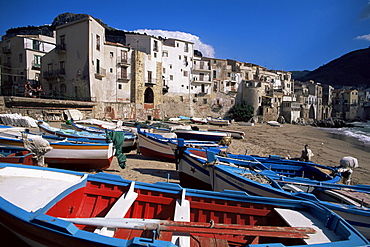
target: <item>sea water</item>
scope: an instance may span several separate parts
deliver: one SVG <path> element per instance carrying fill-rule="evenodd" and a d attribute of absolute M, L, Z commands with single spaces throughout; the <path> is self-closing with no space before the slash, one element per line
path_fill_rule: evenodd
<path fill-rule="evenodd" d="M 332 134 L 332 137 L 350 142 L 357 145 L 363 147 L 361 148 L 370 152 L 370 121 L 366 121 L 368 122 L 355 122 L 351 123 L 356 126 L 354 127 L 332 128 L 319 128 L 321 129 L 328 132 Z"/>

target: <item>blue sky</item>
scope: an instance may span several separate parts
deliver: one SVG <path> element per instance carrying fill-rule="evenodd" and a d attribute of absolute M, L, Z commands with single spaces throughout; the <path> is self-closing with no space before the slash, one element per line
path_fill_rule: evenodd
<path fill-rule="evenodd" d="M 12 28 L 31 25 L 36 26 L 52 23 L 54 18 L 59 14 L 67 12 L 79 14 L 88 14 L 101 20 L 109 26 L 123 30 L 132 31 L 143 29 L 172 31 L 161 34 L 166 37 L 171 37 L 175 32 L 177 38 L 188 38 L 196 43 L 204 55 L 212 56 L 223 59 L 234 59 L 240 61 L 254 63 L 272 69 L 289 71 L 294 70 L 313 70 L 349 52 L 359 49 L 368 48 L 370 44 L 370 0 L 187 0 L 144 0 L 128 1 L 124 0 L 112 1 L 73 1 L 69 0 L 59 1 L 32 1 L 16 0 L 10 1 L 0 0 L 0 35 L 4 35 L 7 29 Z"/>

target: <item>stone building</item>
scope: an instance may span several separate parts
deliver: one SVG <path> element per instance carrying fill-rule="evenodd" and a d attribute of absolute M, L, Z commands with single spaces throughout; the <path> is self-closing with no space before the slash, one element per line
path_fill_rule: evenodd
<path fill-rule="evenodd" d="M 311 81 L 294 83 L 289 72 L 268 69 L 257 65 L 233 60 L 204 57 L 199 51 L 195 50 L 192 42 L 176 39 L 159 37 L 111 29 L 99 20 L 87 15 L 66 16 L 60 15 L 55 25 L 55 33 L 53 37 L 35 36 L 18 36 L 3 40 L 0 59 L 2 71 L 1 78 L 3 93 L 7 95 L 22 94 L 25 80 L 30 80 L 35 84 L 42 84 L 47 98 L 85 102 L 92 103 L 80 108 L 92 109 L 90 116 L 101 119 L 126 119 L 149 120 L 183 115 L 193 117 L 216 117 L 227 118 L 231 107 L 244 101 L 253 106 L 260 121 L 277 120 L 283 116 L 287 122 L 295 122 L 298 118 L 313 119 L 321 119 L 331 115 L 330 108 L 331 88 L 323 88 L 318 84 Z M 13 66 L 21 69 L 19 71 L 11 70 Z M 352 112 L 346 117 L 352 117 Z"/>
<path fill-rule="evenodd" d="M 46 54 L 42 59 L 42 84 L 47 97 L 58 99 L 65 99 L 98 102 L 93 110 L 96 118 L 106 118 L 110 119 L 125 118 L 129 118 L 136 115 L 132 107 L 131 88 L 131 67 L 132 51 L 129 47 L 119 44 L 105 41 L 105 27 L 91 16 L 86 15 L 82 18 L 56 27 L 56 46 L 54 50 Z"/>
<path fill-rule="evenodd" d="M 295 93 L 297 97 L 297 102 L 300 102 L 301 113 L 300 117 L 306 120 L 321 120 L 323 115 L 323 102 L 322 104 L 323 96 L 323 90 L 321 85 L 312 81 L 303 82 L 295 81 Z"/>
<path fill-rule="evenodd" d="M 355 89 L 351 90 L 339 89 L 335 89 L 333 92 L 333 106 L 332 117 L 339 118 L 349 121 L 358 119 L 359 105 L 358 90 Z"/>
<path fill-rule="evenodd" d="M 1 92 L 2 95 L 12 96 L 23 96 L 24 92 L 24 84 L 28 81 L 30 81 L 31 85 L 34 89 L 40 84 L 41 78 L 41 58 L 55 47 L 55 39 L 56 38 L 38 34 L 33 35 L 16 35 L 12 37 L 5 37 L 1 43 L 0 41 L 0 70 Z"/>
<path fill-rule="evenodd" d="M 258 117 L 258 121 L 275 121 L 279 119 L 279 117 L 283 116 L 288 119 L 288 123 L 294 117 L 288 112 L 291 107 L 290 103 L 294 99 L 293 95 L 294 89 L 290 72 L 267 70 L 266 68 L 256 65 L 252 65 L 249 73 L 249 77 L 244 81 L 242 98 L 247 104 L 252 105 L 255 111 L 254 115 Z M 289 102 L 285 105 L 289 108 L 283 110 L 283 101 Z"/>

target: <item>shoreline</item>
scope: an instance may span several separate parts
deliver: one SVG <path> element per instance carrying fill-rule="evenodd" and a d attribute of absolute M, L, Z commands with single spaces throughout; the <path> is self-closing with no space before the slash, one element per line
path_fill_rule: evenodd
<path fill-rule="evenodd" d="M 357 158 L 360 167 L 355 169 L 352 175 L 352 184 L 370 184 L 370 152 L 358 147 L 361 144 L 354 141 L 349 142 L 344 140 L 334 138 L 331 133 L 309 125 L 304 126 L 288 124 L 284 124 L 280 127 L 276 127 L 265 124 L 256 124 L 253 126 L 240 126 L 236 124 L 222 127 L 211 125 L 200 125 L 190 124 L 202 130 L 214 128 L 236 130 L 245 132 L 245 139 L 233 139 L 228 151 L 235 154 L 244 154 L 247 149 L 247 154 L 263 156 L 274 155 L 278 155 L 282 157 L 300 157 L 304 145 L 308 144 L 314 155 L 311 160 L 316 163 L 331 166 L 339 166 L 340 159 L 346 156 L 351 156 Z M 160 182 L 170 182 L 179 183 L 178 175 L 176 169 L 176 165 L 173 163 L 156 160 L 137 154 L 136 150 L 126 153 L 126 169 L 123 169 L 118 166 L 115 156 L 110 167 L 105 172 L 119 175 L 125 179 L 151 183 Z M 52 122 L 51 125 L 55 127 L 60 127 L 61 122 Z"/>

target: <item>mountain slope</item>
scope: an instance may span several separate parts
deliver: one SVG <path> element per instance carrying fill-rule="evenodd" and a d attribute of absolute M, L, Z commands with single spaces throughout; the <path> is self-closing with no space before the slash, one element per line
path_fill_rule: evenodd
<path fill-rule="evenodd" d="M 335 86 L 354 86 L 365 85 L 370 86 L 370 46 L 369 48 L 357 50 L 346 54 L 341 57 L 334 60 L 325 65 L 322 66 L 315 70 L 310 72 L 306 75 L 297 80 L 303 81 L 312 80 L 325 84 L 329 84 Z"/>

